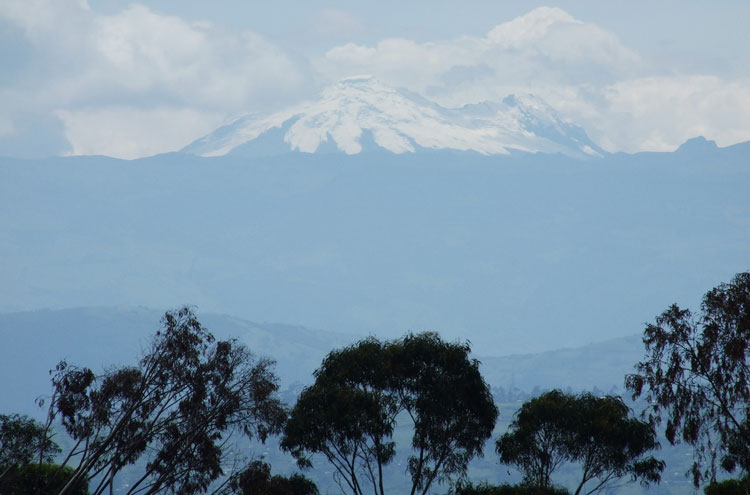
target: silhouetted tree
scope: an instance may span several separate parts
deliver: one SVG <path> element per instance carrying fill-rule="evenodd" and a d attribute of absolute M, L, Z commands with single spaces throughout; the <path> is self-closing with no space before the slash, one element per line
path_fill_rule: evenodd
<path fill-rule="evenodd" d="M 190 308 L 186 308 L 166 313 L 150 347 L 136 366 L 116 368 L 98 376 L 88 368 L 76 368 L 61 361 L 53 377 L 54 392 L 49 403 L 48 425 L 60 421 L 74 443 L 63 463 L 74 466 L 74 475 L 69 484 L 59 492 L 63 495 L 78 480 L 97 480 L 91 495 L 98 495 L 113 484 L 116 476 L 124 467 L 142 460 L 145 465 L 143 472 L 128 488 L 127 494 L 170 493 L 180 495 L 204 493 L 212 483 L 224 474 L 225 447 L 235 432 L 265 440 L 268 434 L 280 432 L 287 414 L 276 396 L 278 385 L 269 360 L 253 358 L 247 349 L 235 341 L 217 341 L 201 325 Z"/>
<path fill-rule="evenodd" d="M 567 446 L 572 443 L 572 432 L 569 417 L 572 412 L 574 397 L 557 390 L 553 390 L 524 403 L 517 413 L 507 432 L 496 441 L 496 449 L 502 463 L 516 466 L 524 475 L 524 482 L 530 485 L 545 488 L 552 487 L 551 475 L 568 457 Z"/>
<path fill-rule="evenodd" d="M 580 482 L 575 491 L 575 495 L 590 494 L 605 488 L 624 477 L 629 477 L 631 481 L 640 480 L 641 484 L 659 483 L 666 463 L 646 454 L 659 448 L 655 430 L 651 425 L 630 416 L 631 411 L 621 398 L 611 396 L 599 397 L 586 393 L 575 397 L 573 422 L 575 426 L 573 440 L 570 449 L 570 459 L 581 464 L 582 472 Z"/>
<path fill-rule="evenodd" d="M 445 343 L 435 333 L 423 333 L 384 343 L 370 337 L 350 347 L 331 352 L 316 372 L 316 383 L 303 391 L 292 411 L 282 439 L 282 447 L 292 453 L 303 467 L 310 467 L 310 454 L 322 453 L 334 468 L 339 485 L 356 495 L 371 490 L 384 495 L 384 469 L 395 457 L 395 445 L 392 438 L 398 414 L 405 413 L 413 422 L 412 453 L 408 460 L 408 470 L 412 479 L 411 494 L 426 494 L 431 486 L 465 475 L 469 460 L 483 452 L 484 441 L 490 436 L 498 414 L 487 385 L 479 373 L 477 361 L 468 359 L 469 345 Z"/>
<path fill-rule="evenodd" d="M 633 398 L 644 397 L 649 405 L 644 415 L 652 424 L 661 424 L 665 420 L 665 436 L 672 445 L 683 441 L 694 446 L 694 462 L 690 471 L 695 487 L 707 480 L 715 480 L 717 459 L 723 469 L 731 472 L 739 466 L 745 471 L 750 470 L 750 273 L 739 273 L 727 284 L 721 284 L 704 295 L 700 314 L 694 317 L 689 310 L 672 305 L 645 329 L 643 340 L 646 348 L 646 359 L 636 365 L 637 373 L 626 377 L 626 386 L 633 394 Z"/>
<path fill-rule="evenodd" d="M 516 465 L 524 474 L 524 480 L 527 484 L 547 489 L 552 487 L 551 474 L 564 462 L 580 463 L 581 476 L 574 493 L 588 495 L 603 489 L 624 477 L 629 477 L 631 481 L 639 480 L 644 484 L 659 482 L 665 463 L 646 454 L 659 447 L 653 426 L 630 416 L 630 410 L 619 397 L 597 397 L 589 393 L 574 395 L 555 390 L 546 393 L 523 404 L 510 427 L 510 431 L 497 440 L 496 447 L 502 463 Z"/>

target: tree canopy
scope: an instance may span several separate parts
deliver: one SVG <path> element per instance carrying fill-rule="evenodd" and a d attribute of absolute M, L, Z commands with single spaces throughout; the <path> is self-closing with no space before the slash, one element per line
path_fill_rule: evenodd
<path fill-rule="evenodd" d="M 545 393 L 523 404 L 510 426 L 509 431 L 498 439 L 496 446 L 501 462 L 517 466 L 524 474 L 524 482 L 530 485 L 548 489 L 552 487 L 551 475 L 564 462 L 573 462 L 581 464 L 581 476 L 574 493 L 588 495 L 601 490 L 624 477 L 647 484 L 660 481 L 660 475 L 665 463 L 646 454 L 658 447 L 655 431 L 651 425 L 630 416 L 630 410 L 619 397 L 596 397 L 589 393 L 574 395 L 555 390 Z"/>
<path fill-rule="evenodd" d="M 687 309 L 672 305 L 645 328 L 643 339 L 646 350 L 646 359 L 636 365 L 637 374 L 627 376 L 626 385 L 635 398 L 643 397 L 649 404 L 644 414 L 652 424 L 664 424 L 666 438 L 673 444 L 683 441 L 694 446 L 695 459 L 690 471 L 694 485 L 715 480 L 718 460 L 721 467 L 730 472 L 739 467 L 745 471 L 750 470 L 750 273 L 739 273 L 727 284 L 721 284 L 704 295 L 700 313 L 695 316 Z"/>
<path fill-rule="evenodd" d="M 271 475 L 271 469 L 270 465 L 262 461 L 257 460 L 250 463 L 231 480 L 229 493 L 239 495 L 318 495 L 319 491 L 313 482 L 300 474 L 294 474 L 288 477 L 277 475 Z"/>
<path fill-rule="evenodd" d="M 15 414 L 6 415 L 0 413 L 0 466 L 24 465 L 35 461 L 40 462 L 51 462 L 55 455 L 61 452 L 60 448 L 52 439 L 44 425 L 26 416 Z"/>
<path fill-rule="evenodd" d="M 496 441 L 496 449 L 502 463 L 516 466 L 523 474 L 525 483 L 545 489 L 552 486 L 551 475 L 567 458 L 567 445 L 571 437 L 569 415 L 572 411 L 572 396 L 555 390 L 525 402 L 517 413 L 507 432 Z"/>
<path fill-rule="evenodd" d="M 61 452 L 60 447 L 52 440 L 48 428 L 29 417 L 16 414 L 6 415 L 0 413 L 0 487 L 11 482 L 6 478 L 12 475 L 16 480 L 19 476 L 17 471 L 22 467 L 35 463 L 39 464 L 52 462 L 55 456 Z"/>
<path fill-rule="evenodd" d="M 69 484 L 59 492 L 63 495 L 77 480 L 96 480 L 91 495 L 99 495 L 112 486 L 116 477 L 124 467 L 140 461 L 145 465 L 140 477 L 129 485 L 128 494 L 172 493 L 179 495 L 204 493 L 214 481 L 223 475 L 227 443 L 235 432 L 264 440 L 268 434 L 280 432 L 287 415 L 277 396 L 277 380 L 272 371 L 272 362 L 265 359 L 255 359 L 246 348 L 234 341 L 218 341 L 200 324 L 191 308 L 185 307 L 165 314 L 162 325 L 138 365 L 111 369 L 98 375 L 88 368 L 78 368 L 61 361 L 53 376 L 54 392 L 49 402 L 48 425 L 59 421 L 74 442 L 63 464 L 73 467 L 74 475 Z"/>
<path fill-rule="evenodd" d="M 484 482 L 477 484 L 470 483 L 464 484 L 460 484 L 452 491 L 453 495 L 570 495 L 569 491 L 562 487 L 551 487 L 543 488 L 538 486 L 521 483 L 514 485 L 509 484 L 493 485 Z"/>
<path fill-rule="evenodd" d="M 704 489 L 705 495 L 747 495 L 750 491 L 750 478 L 746 478 L 740 479 L 727 479 L 720 482 L 713 482 L 707 485 Z"/>
<path fill-rule="evenodd" d="M 316 382 L 303 391 L 292 411 L 282 439 L 282 448 L 291 452 L 302 466 L 311 466 L 310 454 L 322 453 L 334 468 L 339 484 L 355 495 L 360 495 L 372 489 L 381 495 L 385 493 L 383 471 L 394 458 L 396 450 L 393 434 L 399 414 L 407 415 L 414 427 L 407 469 L 411 478 L 411 494 L 426 494 L 432 485 L 465 475 L 469 459 L 483 453 L 484 441 L 490 436 L 498 414 L 488 387 L 478 370 L 479 362 L 468 358 L 469 345 L 443 342 L 435 333 L 422 333 L 387 342 L 369 338 L 349 347 L 331 352 L 315 373 Z"/>
<path fill-rule="evenodd" d="M 6 474 L 0 481 L 0 495 L 51 495 L 57 493 L 70 482 L 74 475 L 74 469 L 67 467 L 63 467 L 54 464 L 33 462 L 15 465 L 9 468 Z M 69 487 L 67 492 L 71 495 L 89 495 L 89 483 L 83 479 L 79 479 Z"/>

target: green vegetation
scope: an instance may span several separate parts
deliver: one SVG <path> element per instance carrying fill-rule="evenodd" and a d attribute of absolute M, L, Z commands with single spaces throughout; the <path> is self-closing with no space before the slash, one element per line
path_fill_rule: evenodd
<path fill-rule="evenodd" d="M 310 455 L 322 453 L 335 470 L 343 486 L 356 495 L 371 492 L 385 494 L 384 471 L 394 458 L 396 445 L 392 439 L 398 414 L 405 413 L 413 423 L 412 453 L 409 457 L 407 470 L 411 478 L 410 494 L 426 494 L 432 486 L 464 476 L 470 459 L 483 453 L 484 443 L 491 435 L 498 413 L 489 389 L 478 370 L 478 361 L 468 359 L 469 345 L 445 343 L 435 333 L 423 333 L 388 342 L 371 338 L 341 350 L 331 352 L 317 372 L 315 384 L 303 391 L 292 411 L 282 439 L 282 447 L 291 452 L 303 467 L 311 466 Z"/>
<path fill-rule="evenodd" d="M 0 414 L 0 494 L 27 495 L 43 495 L 56 493 L 69 483 L 73 476 L 73 469 L 51 464 L 54 457 L 61 452 L 60 447 L 50 438 L 49 429 L 30 418 L 15 414 L 8 415 Z M 75 495 L 87 495 L 89 485 L 83 480 L 70 486 L 68 493 Z"/>
<path fill-rule="evenodd" d="M 303 389 L 290 412 L 280 401 L 272 361 L 256 358 L 234 340 L 216 341 L 188 307 L 164 314 L 162 326 L 136 366 L 111 368 L 100 374 L 61 362 L 53 373 L 46 424 L 18 414 L 0 415 L 0 495 L 101 495 L 118 489 L 128 494 L 318 495 L 316 483 L 299 474 L 273 476 L 268 462 L 240 457 L 236 442 L 241 437 L 264 441 L 271 435 L 282 434 L 280 444 L 304 469 L 323 458 L 333 467 L 333 478 L 346 493 L 383 495 L 399 476 L 410 478 L 398 492 L 425 495 L 442 485 L 454 495 L 588 495 L 609 490 L 617 483 L 640 481 L 644 486 L 659 483 L 666 464 L 650 454 L 659 447 L 655 428 L 663 423 L 667 441 L 693 446 L 692 482 L 705 485 L 705 495 L 746 495 L 750 490 L 748 478 L 716 482 L 716 469 L 750 471 L 750 273 L 741 273 L 705 294 L 698 318 L 674 304 L 645 329 L 646 358 L 625 381 L 634 398 L 646 399 L 643 419 L 637 419 L 619 396 L 549 390 L 525 401 L 513 417 L 505 416 L 495 447 L 501 463 L 516 467 L 523 475 L 522 483 L 496 485 L 468 480 L 468 461 L 481 455 L 499 416 L 498 409 L 467 344 L 445 342 L 435 333 L 410 334 L 385 343 L 372 337 L 329 353 L 315 373 L 315 384 Z M 65 432 L 62 450 L 50 435 L 57 429 Z M 569 490 L 554 483 L 561 472 Z M 127 484 L 114 485 L 126 475 Z"/>
<path fill-rule="evenodd" d="M 497 486 L 490 485 L 486 483 L 482 483 L 475 485 L 471 483 L 467 483 L 458 486 L 454 491 L 454 495 L 569 495 L 569 491 L 564 488 L 551 486 L 546 488 L 538 486 L 525 484 L 515 485 L 505 484 Z"/>
<path fill-rule="evenodd" d="M 699 316 L 694 318 L 690 310 L 673 305 L 646 328 L 643 338 L 647 353 L 646 360 L 637 364 L 638 373 L 627 377 L 626 386 L 633 392 L 633 398 L 644 397 L 650 405 L 645 414 L 652 424 L 662 424 L 666 419 L 665 432 L 667 440 L 673 444 L 683 441 L 694 447 L 694 462 L 690 471 L 694 485 L 716 480 L 717 460 L 725 471 L 733 472 L 738 467 L 746 473 L 750 468 L 750 273 L 739 273 L 727 284 L 721 284 L 704 295 Z"/>
<path fill-rule="evenodd" d="M 79 480 L 69 485 L 74 476 L 74 472 L 72 468 L 47 463 L 37 464 L 36 462 L 12 467 L 0 482 L 0 495 L 53 495 L 59 493 L 65 486 L 69 486 L 66 493 L 73 495 L 87 495 L 89 486 L 85 480 Z"/>
<path fill-rule="evenodd" d="M 6 415 L 0 413 L 0 486 L 7 481 L 6 476 L 10 476 L 12 471 L 17 467 L 31 464 L 35 462 L 40 463 L 51 463 L 55 455 L 61 452 L 60 447 L 50 438 L 49 429 L 30 418 L 16 414 Z"/>
<path fill-rule="evenodd" d="M 180 495 L 205 493 L 213 482 L 224 475 L 227 441 L 235 432 L 264 440 L 270 434 L 279 432 L 287 415 L 276 395 L 278 386 L 269 361 L 254 359 L 248 350 L 234 341 L 216 341 L 200 324 L 189 307 L 164 314 L 163 325 L 137 366 L 111 369 L 99 376 L 89 369 L 73 367 L 64 362 L 59 364 L 53 377 L 54 391 L 49 404 L 48 426 L 59 421 L 74 443 L 62 464 L 75 464 L 73 477 L 58 495 L 67 494 L 76 482 L 94 480 L 92 495 L 99 495 L 113 488 L 116 476 L 126 467 L 142 461 L 143 470 L 127 489 L 128 494 L 140 493 L 145 495 L 168 492 Z"/>
<path fill-rule="evenodd" d="M 238 495 L 318 495 L 319 491 L 314 483 L 298 473 L 288 477 L 277 475 L 271 475 L 271 466 L 263 461 L 253 461 L 243 470 L 230 481 L 231 493 Z"/>
<path fill-rule="evenodd" d="M 658 447 L 655 431 L 651 425 L 630 417 L 630 410 L 619 397 L 596 397 L 588 393 L 574 395 L 555 390 L 543 394 L 523 404 L 507 433 L 498 439 L 496 447 L 502 463 L 514 465 L 524 473 L 524 483 L 545 489 L 552 487 L 551 475 L 564 462 L 581 463 L 581 476 L 574 493 L 588 495 L 610 486 L 616 481 L 626 476 L 644 483 L 658 482 L 665 463 L 645 454 Z"/>
<path fill-rule="evenodd" d="M 707 486 L 704 491 L 705 495 L 747 495 L 750 491 L 750 478 L 745 478 L 740 480 L 736 479 L 730 479 L 719 482 L 713 482 Z"/>

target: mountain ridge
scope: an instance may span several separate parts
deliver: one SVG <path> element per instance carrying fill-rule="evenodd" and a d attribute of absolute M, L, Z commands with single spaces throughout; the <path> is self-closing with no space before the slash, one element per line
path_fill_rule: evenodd
<path fill-rule="evenodd" d="M 0 413 L 19 411 L 33 413 L 33 397 L 49 392 L 49 377 L 47 373 L 61 359 L 100 371 L 108 367 L 132 364 L 138 359 L 148 340 L 160 326 L 159 321 L 164 311 L 141 306 L 94 306 L 53 310 L 47 309 L 0 313 L 0 333 L 6 342 L 0 349 L 0 375 L 18 377 L 0 384 Z M 472 352 L 481 363 L 482 374 L 493 388 L 513 386 L 528 393 L 536 386 L 543 389 L 572 387 L 577 390 L 600 388 L 605 390 L 622 383 L 622 377 L 638 356 L 635 343 L 640 338 L 635 335 L 599 341 L 585 345 L 543 352 L 493 356 L 483 356 L 478 348 Z M 271 358 L 277 362 L 276 369 L 284 388 L 298 389 L 300 385 L 312 383 L 314 371 L 328 352 L 360 340 L 364 335 L 346 334 L 281 323 L 258 323 L 232 315 L 197 312 L 202 324 L 219 339 L 236 338 L 258 356 Z M 565 373 L 559 372 L 562 361 L 568 363 Z M 605 357 L 617 355 L 617 359 L 609 361 Z"/>
<path fill-rule="evenodd" d="M 582 161 L 558 155 L 520 154 L 497 158 L 468 153 L 321 155 L 299 153 L 253 160 L 236 157 L 205 158 L 176 154 L 132 161 L 84 157 L 0 162 L 0 226 L 0 272 L 4 273 L 0 310 L 127 304 L 167 308 L 187 302 L 207 310 L 263 321 L 282 321 L 338 331 L 395 336 L 407 331 L 436 330 L 450 338 L 469 337 L 476 346 L 499 353 L 545 350 L 635 331 L 674 301 L 694 308 L 705 291 L 748 267 L 748 147 L 719 148 L 707 156 L 687 154 L 610 155 L 601 160 Z"/>

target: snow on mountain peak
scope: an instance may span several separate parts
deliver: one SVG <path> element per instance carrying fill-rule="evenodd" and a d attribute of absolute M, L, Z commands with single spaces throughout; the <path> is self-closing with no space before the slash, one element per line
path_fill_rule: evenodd
<path fill-rule="evenodd" d="M 408 91 L 387 86 L 374 77 L 362 75 L 343 79 L 323 90 L 318 100 L 304 103 L 277 113 L 247 115 L 190 144 L 182 151 L 203 156 L 220 156 L 239 149 L 260 148 L 277 152 L 292 151 L 314 153 L 333 144 L 338 151 L 348 154 L 360 153 L 365 143 L 397 154 L 425 149 L 448 149 L 478 152 L 484 154 L 507 154 L 512 150 L 576 155 L 596 153 L 597 148 L 580 128 L 564 122 L 553 109 L 542 100 L 532 95 L 508 96 L 501 103 L 491 102 L 469 105 L 455 109 L 444 108 Z"/>

